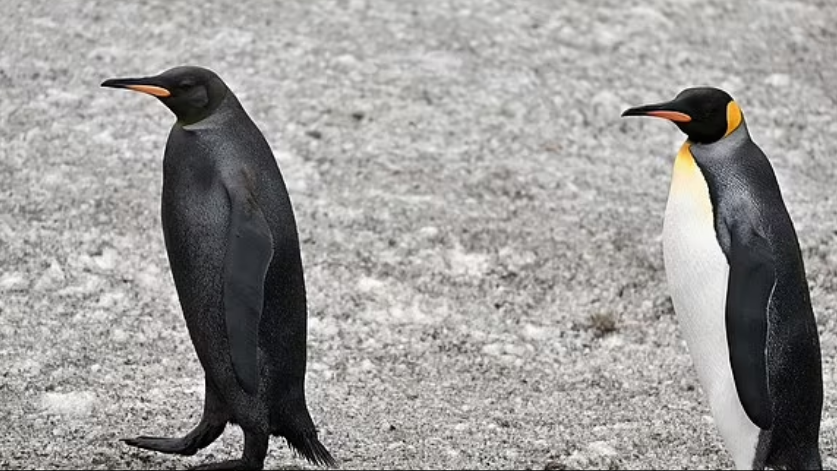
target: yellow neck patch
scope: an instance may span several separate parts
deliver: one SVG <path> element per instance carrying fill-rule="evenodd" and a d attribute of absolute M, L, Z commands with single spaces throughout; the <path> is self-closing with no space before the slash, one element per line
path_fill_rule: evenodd
<path fill-rule="evenodd" d="M 708 185 L 690 150 L 691 142 L 687 140 L 680 149 L 675 160 L 669 198 L 675 198 L 683 204 L 687 204 L 694 213 L 695 217 L 703 218 L 703 221 L 711 225 L 713 220 L 713 211 L 709 194 Z"/>
<path fill-rule="evenodd" d="M 728 136 L 738 128 L 743 120 L 743 116 L 742 112 L 740 108 L 735 101 L 730 101 L 727 106 L 727 130 L 724 137 Z"/>
<path fill-rule="evenodd" d="M 680 148 L 675 160 L 674 172 L 676 176 L 692 173 L 699 170 L 690 150 L 691 143 L 687 140 Z"/>

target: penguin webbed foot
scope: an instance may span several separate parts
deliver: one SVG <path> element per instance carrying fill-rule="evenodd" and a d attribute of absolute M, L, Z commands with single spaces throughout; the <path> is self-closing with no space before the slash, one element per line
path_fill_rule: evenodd
<path fill-rule="evenodd" d="M 245 443 L 243 455 L 240 459 L 230 460 L 212 463 L 206 463 L 189 469 L 198 470 L 211 470 L 215 471 L 220 470 L 262 470 L 264 467 L 264 462 L 267 452 L 269 439 L 269 435 L 244 429 L 244 435 Z"/>
<path fill-rule="evenodd" d="M 144 436 L 133 438 L 126 438 L 120 440 L 128 445 L 139 448 L 169 454 L 175 454 L 189 456 L 196 454 L 199 448 L 190 443 L 185 439 L 181 438 L 154 437 Z"/>
<path fill-rule="evenodd" d="M 211 471 L 234 470 L 263 470 L 263 464 L 254 463 L 239 459 L 235 460 L 230 460 L 204 464 L 189 468 L 190 470 L 199 471 Z"/>

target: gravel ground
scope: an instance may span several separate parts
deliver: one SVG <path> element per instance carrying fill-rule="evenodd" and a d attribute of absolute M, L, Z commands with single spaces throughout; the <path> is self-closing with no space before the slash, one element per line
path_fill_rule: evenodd
<path fill-rule="evenodd" d="M 204 65 L 222 75 L 270 141 L 287 181 L 299 223 L 310 300 L 308 397 L 313 418 L 342 468 L 727 468 L 733 465 L 715 429 L 672 312 L 665 284 L 659 236 L 673 157 L 684 136 L 662 120 L 619 119 L 624 107 L 668 99 L 687 86 L 712 85 L 729 90 L 741 105 L 755 139 L 772 159 L 801 242 L 821 335 L 826 393 L 821 445 L 827 467 L 837 466 L 836 352 L 837 348 L 837 200 L 833 197 L 837 171 L 832 149 L 837 141 L 837 10 L 830 1 L 726 0 L 517 0 L 407 1 L 357 0 L 90 1 L 4 0 L 0 24 L 0 415 L 0 468 L 172 469 L 239 455 L 242 433 L 232 426 L 216 443 L 192 458 L 174 457 L 128 448 L 117 438 L 142 434 L 181 435 L 195 425 L 201 411 L 203 377 L 183 322 L 167 263 L 159 220 L 162 154 L 172 115 L 148 96 L 98 88 L 105 78 L 155 74 L 178 64 Z M 309 467 L 275 438 L 265 466 L 276 468 Z"/>

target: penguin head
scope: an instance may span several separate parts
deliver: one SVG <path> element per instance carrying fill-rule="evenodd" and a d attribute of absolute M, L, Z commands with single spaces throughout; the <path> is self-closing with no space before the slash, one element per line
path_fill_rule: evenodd
<path fill-rule="evenodd" d="M 220 105 L 229 90 L 224 82 L 213 72 L 204 68 L 192 66 L 182 66 L 170 69 L 158 75 L 140 78 L 124 78 L 110 79 L 103 82 L 100 86 L 115 88 L 124 88 L 148 94 L 156 97 L 173 112 L 181 123 L 190 124 L 200 121 L 208 116 Z"/>
<path fill-rule="evenodd" d="M 708 87 L 687 88 L 682 91 L 672 100 L 668 102 L 631 108 L 623 112 L 621 116 L 648 116 L 664 118 L 673 122 L 688 136 L 689 140 L 696 143 L 705 144 L 716 142 L 730 134 L 742 124 L 743 118 L 741 110 L 729 94 L 720 89 Z"/>

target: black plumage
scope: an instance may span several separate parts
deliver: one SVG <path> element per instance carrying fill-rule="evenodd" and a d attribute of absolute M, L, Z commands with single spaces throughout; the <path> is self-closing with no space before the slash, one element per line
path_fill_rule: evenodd
<path fill-rule="evenodd" d="M 283 179 L 268 143 L 227 85 L 212 71 L 197 67 L 178 67 L 151 78 L 106 80 L 102 86 L 133 89 L 156 96 L 176 114 L 177 121 L 171 129 L 165 151 L 162 202 L 162 223 L 171 270 L 189 333 L 205 375 L 206 389 L 204 413 L 198 426 L 182 438 L 141 437 L 123 440 L 130 445 L 160 452 L 192 455 L 218 438 L 228 423 L 240 424 L 246 441 L 241 459 L 206 465 L 207 469 L 262 468 L 270 435 L 283 436 L 292 448 L 312 463 L 333 466 L 336 462 L 321 443 L 307 408 L 305 394 L 307 314 L 305 285 L 295 217 Z"/>

